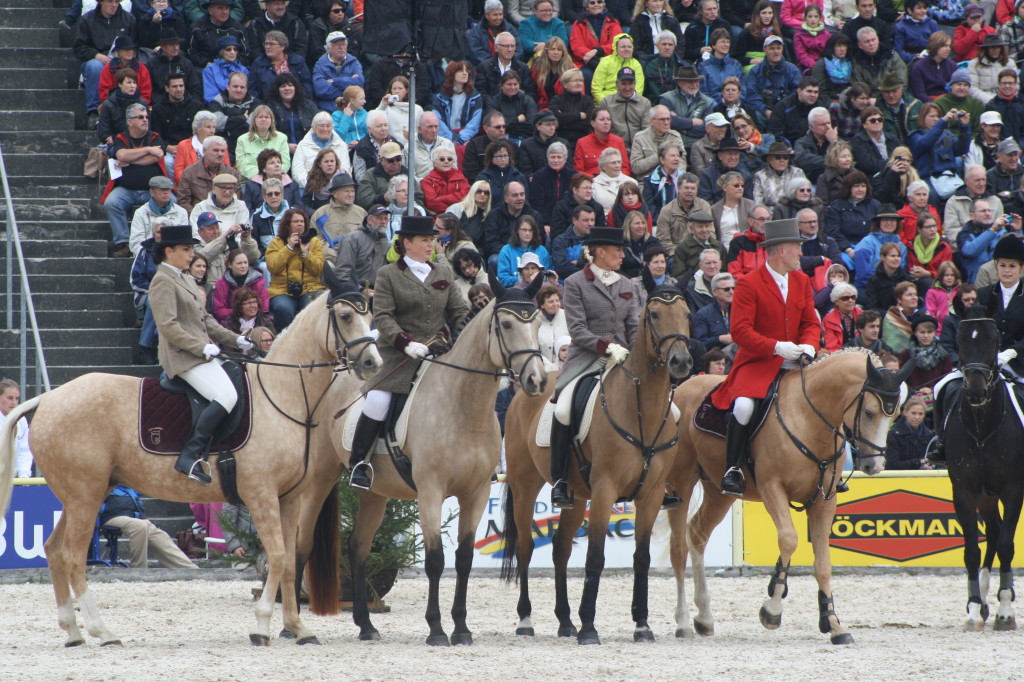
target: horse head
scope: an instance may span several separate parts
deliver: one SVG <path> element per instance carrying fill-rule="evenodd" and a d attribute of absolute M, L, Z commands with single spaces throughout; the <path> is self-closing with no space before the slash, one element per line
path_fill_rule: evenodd
<path fill-rule="evenodd" d="M 969 405 L 976 407 L 983 405 L 988 401 L 992 387 L 997 377 L 997 355 L 999 351 L 1000 335 L 994 319 L 983 317 L 984 312 L 973 306 L 967 311 L 967 317 L 961 321 L 957 337 L 959 352 L 959 367 L 964 376 L 965 397 Z"/>
<path fill-rule="evenodd" d="M 908 390 L 904 383 L 916 367 L 916 360 L 912 359 L 897 372 L 881 369 L 875 366 L 873 357 L 866 357 L 867 372 L 866 379 L 861 389 L 861 394 L 852 429 L 849 425 L 844 425 L 854 441 L 855 468 L 869 475 L 874 475 L 884 470 L 886 443 L 889 428 L 899 409 L 908 396 Z"/>
<path fill-rule="evenodd" d="M 688 376 L 693 366 L 693 359 L 690 353 L 688 340 L 690 311 L 678 287 L 670 285 L 661 285 L 654 288 L 649 292 L 644 312 L 644 322 L 655 354 L 658 360 L 665 364 L 671 376 L 675 379 L 681 379 Z"/>
<path fill-rule="evenodd" d="M 376 346 L 376 333 L 371 328 L 371 317 L 367 300 L 355 282 L 342 282 L 331 267 L 325 267 L 324 272 L 324 280 L 330 291 L 325 298 L 330 322 L 328 336 L 333 335 L 333 351 L 339 360 L 350 366 L 361 380 L 371 379 L 379 370 L 383 363 Z M 331 340 L 325 339 L 330 353 Z"/>
<path fill-rule="evenodd" d="M 546 387 L 547 375 L 538 340 L 538 309 L 534 298 L 544 279 L 538 275 L 525 290 L 505 287 L 495 278 L 491 278 L 490 285 L 495 296 L 490 320 L 488 350 L 492 361 L 497 366 L 505 368 L 513 378 L 519 380 L 525 393 L 530 396 L 542 395 Z"/>

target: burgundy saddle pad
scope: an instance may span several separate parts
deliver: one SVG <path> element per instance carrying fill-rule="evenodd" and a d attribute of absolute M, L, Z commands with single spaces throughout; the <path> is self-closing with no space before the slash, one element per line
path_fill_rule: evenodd
<path fill-rule="evenodd" d="M 192 409 L 187 395 L 168 392 L 161 388 L 159 378 L 144 378 L 141 383 L 139 407 L 139 441 L 143 449 L 150 453 L 158 455 L 178 455 L 190 433 L 192 424 Z M 245 408 L 238 426 L 228 438 L 211 446 L 210 452 L 236 451 L 245 445 L 250 436 L 252 409 L 250 385 L 246 376 L 244 384 Z"/>

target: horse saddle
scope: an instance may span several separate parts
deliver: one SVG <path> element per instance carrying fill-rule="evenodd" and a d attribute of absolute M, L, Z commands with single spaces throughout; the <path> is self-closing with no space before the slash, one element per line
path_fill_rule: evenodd
<path fill-rule="evenodd" d="M 721 410 L 715 407 L 712 402 L 712 396 L 720 388 L 720 384 L 709 391 L 695 412 L 692 420 L 695 427 L 703 432 L 725 438 L 727 425 L 731 410 Z M 775 378 L 769 388 L 766 398 L 759 401 L 757 410 L 752 418 L 754 427 L 750 434 L 751 441 L 764 425 L 774 401 L 778 399 L 778 391 L 779 383 L 785 370 L 782 370 Z"/>
<path fill-rule="evenodd" d="M 419 379 L 427 363 L 423 363 L 414 378 L 409 394 L 392 394 L 392 399 L 382 435 L 378 439 L 372 454 L 389 454 L 389 446 L 400 450 L 404 448 L 408 432 L 410 414 L 406 407 L 412 403 L 420 383 Z M 342 435 L 342 443 L 346 450 L 351 451 L 353 443 L 355 430 L 366 398 L 362 396 L 347 409 Z"/>
<path fill-rule="evenodd" d="M 162 374 L 160 379 L 144 378 L 141 383 L 139 405 L 139 443 L 144 450 L 155 455 L 178 455 L 191 432 L 193 426 L 209 402 L 186 382 L 179 378 L 170 379 Z M 252 419 L 250 393 L 247 374 L 238 364 L 229 361 L 222 364 L 235 387 L 238 397 L 235 407 L 219 426 L 214 436 L 210 452 L 234 452 L 246 444 L 251 434 Z"/>
<path fill-rule="evenodd" d="M 550 440 L 552 421 L 556 419 L 560 423 L 567 426 L 575 426 L 574 443 L 579 444 L 585 440 L 591 427 L 594 411 L 598 401 L 600 372 L 584 374 L 568 383 L 560 394 L 557 403 L 545 402 L 538 424 L 535 439 L 537 447 L 550 447 Z M 678 407 L 672 402 L 671 410 L 673 420 L 677 425 L 681 416 Z"/>

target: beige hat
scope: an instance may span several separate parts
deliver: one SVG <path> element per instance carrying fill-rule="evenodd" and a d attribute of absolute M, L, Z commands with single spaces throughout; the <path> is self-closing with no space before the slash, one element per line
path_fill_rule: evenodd
<path fill-rule="evenodd" d="M 236 185 L 239 183 L 239 179 L 232 175 L 227 173 L 221 173 L 214 177 L 212 181 L 214 185 Z"/>
<path fill-rule="evenodd" d="M 400 157 L 402 154 L 401 146 L 395 142 L 387 142 L 380 147 L 380 159 L 392 159 L 396 157 Z"/>

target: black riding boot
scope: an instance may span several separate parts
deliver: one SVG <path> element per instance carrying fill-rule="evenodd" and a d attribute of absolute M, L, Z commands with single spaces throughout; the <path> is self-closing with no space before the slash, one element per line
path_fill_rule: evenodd
<path fill-rule="evenodd" d="M 186 475 L 191 479 L 204 486 L 209 486 L 212 481 L 211 477 L 203 467 L 200 460 L 209 446 L 217 427 L 224 418 L 228 416 L 228 412 L 218 402 L 211 402 L 200 415 L 174 466 L 175 470 Z"/>
<path fill-rule="evenodd" d="M 740 466 L 747 444 L 750 425 L 744 425 L 739 423 L 734 416 L 730 415 L 727 425 L 727 443 L 726 460 L 727 468 L 721 484 L 721 493 L 741 497 L 745 491 L 745 478 Z"/>
<path fill-rule="evenodd" d="M 933 408 L 932 412 L 934 425 L 934 436 L 926 447 L 925 461 L 934 466 L 942 467 L 946 467 L 946 455 L 944 445 L 944 428 L 945 421 L 941 393 L 933 398 Z M 943 389 L 948 390 L 948 385 Z M 951 380 L 950 384 L 955 383 Z"/>
<path fill-rule="evenodd" d="M 551 472 L 553 483 L 551 498 L 552 507 L 558 509 L 571 509 L 573 505 L 569 494 L 567 478 L 571 432 L 571 428 L 553 419 L 550 440 Z"/>
<path fill-rule="evenodd" d="M 353 487 L 365 490 L 370 490 L 373 474 L 372 466 L 364 460 L 374 447 L 379 436 L 384 422 L 372 419 L 362 413 L 358 420 L 353 438 L 353 443 L 349 461 L 350 477 L 349 483 Z"/>

